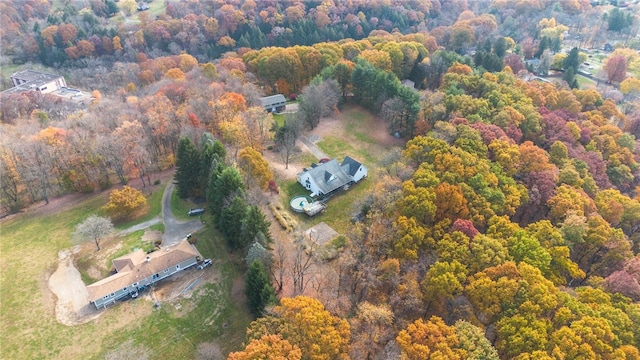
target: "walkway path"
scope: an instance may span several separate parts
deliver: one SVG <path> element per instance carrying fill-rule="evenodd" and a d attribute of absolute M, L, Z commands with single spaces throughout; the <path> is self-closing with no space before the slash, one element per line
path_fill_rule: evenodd
<path fill-rule="evenodd" d="M 298 139 L 304 144 L 315 157 L 319 160 L 324 158 L 328 158 L 330 157 L 321 150 L 312 142 L 305 136 L 304 135 L 300 135 Z"/>
<path fill-rule="evenodd" d="M 124 236 L 139 230 L 143 230 L 156 224 L 161 222 L 161 218 L 157 216 L 149 220 L 135 225 L 123 230 L 118 233 L 119 236 Z"/>

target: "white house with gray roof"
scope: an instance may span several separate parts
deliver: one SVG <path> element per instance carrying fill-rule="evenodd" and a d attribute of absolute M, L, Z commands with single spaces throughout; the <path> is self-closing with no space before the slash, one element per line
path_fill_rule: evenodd
<path fill-rule="evenodd" d="M 12 74 L 10 77 L 13 87 L 3 92 L 5 94 L 19 93 L 23 92 L 36 91 L 45 94 L 54 92 L 68 86 L 63 76 L 32 70 L 24 70 Z"/>
<path fill-rule="evenodd" d="M 341 164 L 335 159 L 313 166 L 297 175 L 298 182 L 304 187 L 311 192 L 311 197 L 324 197 L 343 188 L 347 185 L 353 184 L 358 182 L 367 176 L 368 170 L 364 165 L 347 155 Z"/>
<path fill-rule="evenodd" d="M 86 287 L 88 292 L 90 301 L 98 308 L 104 308 L 127 296 L 137 297 L 139 291 L 161 280 L 197 264 L 202 258 L 197 249 L 185 239 L 176 245 L 160 249 L 148 254 L 140 249 L 113 260 L 116 273 Z"/>

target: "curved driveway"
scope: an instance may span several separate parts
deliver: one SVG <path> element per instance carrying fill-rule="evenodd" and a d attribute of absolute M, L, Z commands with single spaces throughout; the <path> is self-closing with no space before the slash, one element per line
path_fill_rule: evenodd
<path fill-rule="evenodd" d="M 203 228 L 203 224 L 199 218 L 191 221 L 185 222 L 177 220 L 173 215 L 171 209 L 171 195 L 174 187 L 173 180 L 166 186 L 163 194 L 162 207 L 162 213 L 165 230 L 163 237 L 162 246 L 169 246 L 174 245 L 186 238 L 188 234 L 197 232 Z"/>

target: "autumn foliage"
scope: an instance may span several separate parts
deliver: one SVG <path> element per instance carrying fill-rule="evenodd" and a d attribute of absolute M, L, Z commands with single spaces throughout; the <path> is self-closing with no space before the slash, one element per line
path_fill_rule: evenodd
<path fill-rule="evenodd" d="M 141 191 L 129 186 L 123 186 L 121 190 L 113 190 L 110 195 L 108 203 L 104 207 L 104 211 L 114 220 L 123 220 L 127 218 L 141 216 L 146 209 L 147 201 Z"/>

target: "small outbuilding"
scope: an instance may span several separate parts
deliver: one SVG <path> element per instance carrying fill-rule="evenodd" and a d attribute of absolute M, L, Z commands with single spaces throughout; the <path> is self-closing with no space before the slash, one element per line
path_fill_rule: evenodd
<path fill-rule="evenodd" d="M 270 96 L 260 98 L 261 106 L 267 111 L 274 113 L 278 113 L 283 112 L 286 108 L 286 100 L 283 94 L 279 94 Z"/>

